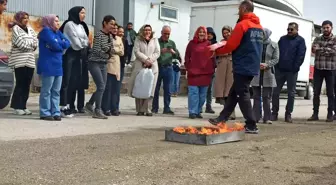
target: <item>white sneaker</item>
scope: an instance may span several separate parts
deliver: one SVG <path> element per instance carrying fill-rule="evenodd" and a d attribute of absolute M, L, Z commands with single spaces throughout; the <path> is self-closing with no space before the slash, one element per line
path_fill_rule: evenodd
<path fill-rule="evenodd" d="M 17 115 L 26 115 L 26 112 L 24 110 L 16 109 L 15 111 L 14 109 L 14 114 Z"/>
<path fill-rule="evenodd" d="M 69 109 L 64 109 L 66 110 L 61 110 L 61 117 L 66 118 L 70 118 L 74 117 L 74 113 L 73 115 Z"/>
<path fill-rule="evenodd" d="M 29 109 L 25 109 L 25 111 L 24 109 L 25 115 L 32 115 L 32 113 Z"/>

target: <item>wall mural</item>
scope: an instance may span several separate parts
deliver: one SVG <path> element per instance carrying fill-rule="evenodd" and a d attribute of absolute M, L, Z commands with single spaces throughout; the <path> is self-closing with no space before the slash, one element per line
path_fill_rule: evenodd
<path fill-rule="evenodd" d="M 14 14 L 12 13 L 5 13 L 1 15 L 0 16 L 0 49 L 6 52 L 10 52 L 11 46 L 11 38 L 12 34 L 11 29 L 8 28 L 8 22 L 9 24 L 12 20 L 13 21 Z M 42 28 L 41 23 L 41 17 L 31 16 L 30 17 L 29 25 L 36 31 L 37 35 Z M 89 26 L 90 33 L 89 38 L 91 45 L 93 40 L 93 35 L 94 29 L 91 25 L 87 25 Z M 60 26 L 62 23 L 61 21 Z"/>

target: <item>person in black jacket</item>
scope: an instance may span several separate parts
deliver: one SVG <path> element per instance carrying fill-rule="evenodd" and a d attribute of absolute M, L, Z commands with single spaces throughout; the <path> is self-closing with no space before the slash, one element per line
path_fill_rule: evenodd
<path fill-rule="evenodd" d="M 215 112 L 212 108 L 212 103 L 213 91 L 213 87 L 215 74 L 213 74 L 213 77 L 210 86 L 208 88 L 207 93 L 206 104 L 206 108 L 205 112 L 207 113 L 214 114 Z M 208 39 L 211 43 L 212 44 L 218 43 L 217 42 L 217 38 L 213 28 L 211 27 L 207 27 Z M 215 65 L 213 66 L 216 66 L 216 57 L 213 58 Z"/>
<path fill-rule="evenodd" d="M 281 37 L 278 43 L 279 47 L 280 53 L 279 63 L 275 67 L 275 74 L 277 86 L 274 90 L 272 98 L 272 121 L 278 121 L 279 101 L 280 92 L 285 82 L 287 82 L 287 86 L 288 98 L 286 107 L 285 118 L 285 122 L 292 123 L 291 113 L 293 112 L 295 95 L 296 89 L 296 84 L 300 67 L 304 61 L 306 52 L 306 48 L 305 39 L 298 34 L 298 30 L 299 26 L 297 23 L 293 22 L 288 24 L 287 35 Z"/>

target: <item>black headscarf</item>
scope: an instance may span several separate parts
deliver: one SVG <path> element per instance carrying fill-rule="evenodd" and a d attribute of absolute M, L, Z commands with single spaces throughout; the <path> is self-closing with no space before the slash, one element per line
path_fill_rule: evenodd
<path fill-rule="evenodd" d="M 217 43 L 217 39 L 216 34 L 213 28 L 211 27 L 207 27 L 207 32 L 212 34 L 213 36 L 214 37 L 210 40 L 211 44 L 213 44 Z"/>
<path fill-rule="evenodd" d="M 86 23 L 85 22 L 81 22 L 79 17 L 79 13 L 84 9 L 85 9 L 84 7 L 80 6 L 76 6 L 72 8 L 68 11 L 68 18 L 62 25 L 59 30 L 63 33 L 64 28 L 67 22 L 72 21 L 76 24 L 81 24 L 83 27 L 88 37 L 89 33 L 89 29 Z"/>

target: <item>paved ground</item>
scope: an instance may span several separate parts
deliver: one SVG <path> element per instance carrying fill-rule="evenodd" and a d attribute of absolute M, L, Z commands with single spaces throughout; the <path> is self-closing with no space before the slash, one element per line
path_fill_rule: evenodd
<path fill-rule="evenodd" d="M 28 101 L 35 115 L 27 117 L 19 117 L 11 115 L 10 109 L 1 110 L 0 115 L 0 185 L 20 184 L 24 185 L 37 184 L 98 184 L 135 185 L 196 184 L 261 185 L 316 185 L 336 185 L 336 123 L 327 124 L 323 121 L 308 124 L 304 120 L 311 115 L 311 101 L 303 100 L 297 100 L 294 114 L 295 124 L 286 124 L 281 122 L 271 125 L 260 125 L 261 135 L 247 135 L 244 141 L 240 142 L 213 146 L 198 146 L 164 142 L 164 128 L 182 125 L 207 125 L 206 119 L 213 115 L 205 115 L 205 120 L 187 120 L 187 98 L 173 98 L 173 106 L 178 114 L 173 117 L 158 115 L 151 118 L 134 116 L 134 105 L 133 100 L 127 97 L 122 97 L 123 116 L 110 118 L 109 120 L 94 120 L 84 115 L 71 119 L 67 119 L 59 123 L 53 122 L 46 122 L 38 120 L 37 103 L 36 95 Z M 325 98 L 322 98 L 321 118 L 325 118 L 326 114 Z M 215 106 L 217 112 L 221 107 Z"/>

